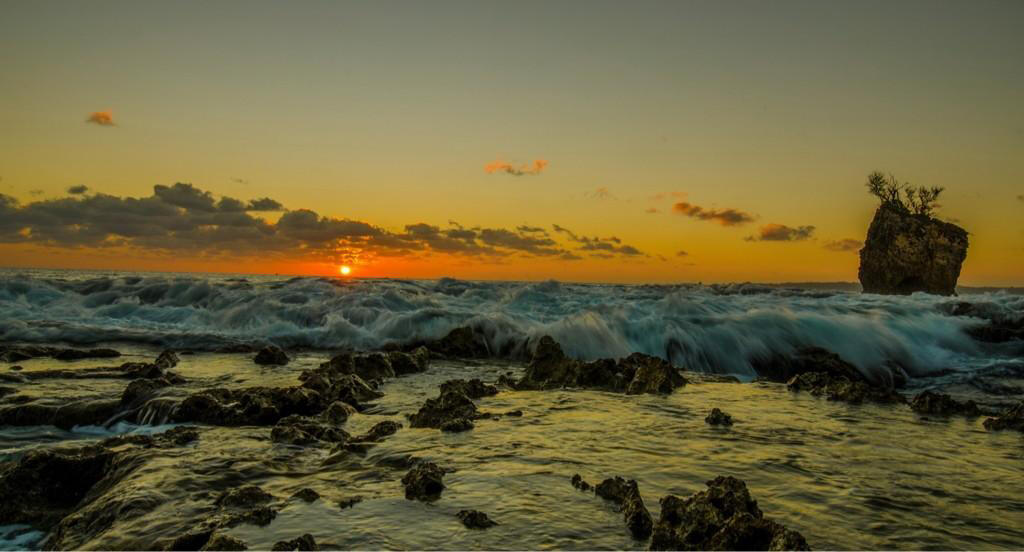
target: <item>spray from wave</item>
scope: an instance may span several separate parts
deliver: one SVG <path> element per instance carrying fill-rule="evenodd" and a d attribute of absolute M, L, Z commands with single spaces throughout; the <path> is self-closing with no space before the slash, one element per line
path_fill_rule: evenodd
<path fill-rule="evenodd" d="M 242 343 L 273 343 L 283 347 L 333 350 L 343 348 L 369 349 L 438 339 L 459 326 L 469 326 L 486 339 L 490 349 L 516 356 L 527 355 L 530 343 L 544 334 L 554 336 L 569 355 L 584 359 L 620 357 L 637 351 L 661 357 L 690 370 L 754 376 L 751 360 L 787 354 L 800 347 L 814 345 L 833 350 L 868 374 L 889 362 L 899 362 L 911 375 L 991 365 L 993 352 L 964 333 L 984 320 L 952 314 L 961 299 L 919 295 L 902 297 L 814 291 L 746 285 L 717 286 L 587 285 L 548 281 L 543 283 L 378 280 L 344 281 L 319 278 L 229 277 L 221 276 L 64 273 L 32 273 L 21 271 L 0 275 L 0 342 L 91 344 L 125 342 L 201 351 Z M 968 299 L 990 318 L 1010 317 L 1024 309 L 1024 297 L 990 292 Z"/>

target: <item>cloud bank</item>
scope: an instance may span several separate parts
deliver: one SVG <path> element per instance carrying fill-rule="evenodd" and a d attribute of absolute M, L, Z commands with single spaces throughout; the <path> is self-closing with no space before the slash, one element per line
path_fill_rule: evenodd
<path fill-rule="evenodd" d="M 99 111 L 91 113 L 86 119 L 85 122 L 102 126 L 116 126 L 111 111 Z"/>
<path fill-rule="evenodd" d="M 792 227 L 780 224 L 771 223 L 761 227 L 757 236 L 749 236 L 746 241 L 802 241 L 811 238 L 816 228 L 809 225 L 806 226 Z"/>
<path fill-rule="evenodd" d="M 863 246 L 863 242 L 855 239 L 842 239 L 840 240 L 834 240 L 826 242 L 823 247 L 828 250 L 838 252 L 855 252 L 860 250 Z"/>
<path fill-rule="evenodd" d="M 740 210 L 732 208 L 718 209 L 709 209 L 684 201 L 673 204 L 672 210 L 676 213 L 696 219 L 715 222 L 723 226 L 736 226 L 746 224 L 755 220 L 755 216 Z"/>
<path fill-rule="evenodd" d="M 486 165 L 484 169 L 487 174 L 506 174 L 514 176 L 524 176 L 531 175 L 535 176 L 541 174 L 545 169 L 549 162 L 542 159 L 534 160 L 533 165 L 525 164 L 518 167 L 503 161 L 495 161 Z"/>

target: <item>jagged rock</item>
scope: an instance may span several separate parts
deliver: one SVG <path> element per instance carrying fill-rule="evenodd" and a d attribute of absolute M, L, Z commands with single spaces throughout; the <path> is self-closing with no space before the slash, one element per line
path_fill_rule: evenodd
<path fill-rule="evenodd" d="M 686 379 L 669 363 L 661 359 L 640 353 L 634 353 L 618 361 L 607 359 L 586 363 L 566 357 L 559 344 L 549 336 L 544 336 L 538 341 L 533 358 L 529 364 L 522 379 L 517 382 L 505 379 L 499 381 L 519 389 L 546 389 L 568 387 L 577 387 L 622 392 L 629 394 L 652 393 L 670 393 L 676 388 L 686 384 Z"/>
<path fill-rule="evenodd" d="M 925 391 L 913 397 L 910 403 L 911 410 L 923 414 L 948 416 L 952 415 L 980 416 L 982 413 L 977 404 L 972 400 L 962 403 L 955 400 L 948 394 L 937 393 L 932 391 Z"/>
<path fill-rule="evenodd" d="M 15 388 L 9 387 L 4 387 L 0 386 L 0 397 L 3 397 L 7 395 L 16 393 L 19 391 Z"/>
<path fill-rule="evenodd" d="M 328 406 L 324 411 L 322 415 L 325 421 L 332 424 L 339 425 L 344 423 L 353 415 L 357 413 L 356 409 L 350 405 L 341 401 L 335 401 Z"/>
<path fill-rule="evenodd" d="M 490 350 L 485 340 L 468 327 L 459 327 L 452 330 L 443 338 L 427 345 L 429 350 L 451 358 L 487 358 L 491 356 Z"/>
<path fill-rule="evenodd" d="M 161 433 L 153 435 L 129 434 L 123 434 L 110 437 L 102 441 L 101 446 L 108 448 L 113 448 L 123 445 L 133 445 L 145 448 L 164 448 L 187 445 L 199 439 L 199 432 L 197 428 L 186 426 L 177 426 Z"/>
<path fill-rule="evenodd" d="M 303 387 L 315 390 L 331 401 L 342 401 L 354 407 L 358 410 L 362 409 L 363 403 L 377 399 L 384 395 L 374 389 L 364 380 L 359 376 L 346 370 L 344 363 L 337 363 L 333 361 L 321 364 L 319 368 L 312 370 L 305 370 L 301 372 L 298 379 L 302 382 Z"/>
<path fill-rule="evenodd" d="M 339 500 L 338 503 L 339 508 L 344 509 L 350 508 L 364 500 L 362 496 L 355 496 Z"/>
<path fill-rule="evenodd" d="M 66 349 L 51 347 L 28 346 L 5 347 L 0 345 L 0 361 L 7 362 L 17 362 L 34 358 L 53 358 L 57 360 L 68 361 L 103 358 L 115 358 L 121 356 L 120 352 L 109 348 L 83 349 Z"/>
<path fill-rule="evenodd" d="M 707 483 L 708 489 L 695 494 L 685 500 L 669 495 L 661 499 L 661 515 L 654 527 L 650 550 L 809 550 L 809 546 L 800 534 L 764 517 L 756 502 L 750 495 L 744 482 L 735 478 L 720 476 Z"/>
<path fill-rule="evenodd" d="M 439 429 L 444 432 L 461 432 L 471 430 L 475 427 L 474 423 L 470 420 L 466 418 L 455 418 L 457 419 L 452 419 L 445 422 L 440 425 Z"/>
<path fill-rule="evenodd" d="M 271 431 L 271 440 L 274 442 L 293 445 L 307 445 L 320 442 L 331 443 L 347 442 L 351 437 L 345 430 L 312 417 L 295 415 L 291 415 L 279 420 Z"/>
<path fill-rule="evenodd" d="M 400 423 L 393 421 L 383 421 L 376 424 L 366 433 L 351 439 L 351 443 L 377 443 L 381 441 L 386 437 L 394 434 L 403 427 Z"/>
<path fill-rule="evenodd" d="M 497 523 L 490 519 L 485 513 L 475 510 L 461 510 L 456 515 L 462 522 L 464 526 L 470 529 L 485 529 L 497 525 Z"/>
<path fill-rule="evenodd" d="M 277 512 L 268 506 L 259 506 L 251 509 L 235 512 L 230 512 L 222 516 L 215 521 L 217 525 L 225 527 L 232 527 L 241 524 L 251 524 L 263 527 L 268 525 L 276 518 Z"/>
<path fill-rule="evenodd" d="M 705 418 L 705 422 L 710 425 L 716 425 L 729 426 L 733 425 L 732 417 L 718 408 L 713 408 L 710 414 Z"/>
<path fill-rule="evenodd" d="M 958 226 L 923 215 L 917 215 L 890 203 L 883 203 L 877 210 L 868 231 L 864 247 L 860 252 L 859 279 L 865 293 L 894 294 L 908 294 L 919 291 L 940 295 L 953 295 L 968 248 L 968 236 L 966 231 Z"/>
<path fill-rule="evenodd" d="M 120 357 L 121 353 L 112 349 L 101 348 L 101 349 L 80 350 L 72 349 L 67 349 L 61 350 L 52 355 L 55 360 L 69 361 L 85 359 L 108 358 L 113 358 Z"/>
<path fill-rule="evenodd" d="M 816 372 L 822 372 L 835 376 L 842 376 L 852 381 L 865 381 L 864 377 L 856 367 L 842 359 L 839 355 L 820 347 L 804 347 L 798 349 L 789 355 L 775 354 L 767 358 L 750 358 L 750 363 L 759 377 L 771 381 L 782 383 L 787 382 L 794 377 L 805 373 Z"/>
<path fill-rule="evenodd" d="M 41 425 L 52 425 L 62 429 L 69 430 L 76 426 L 97 425 L 102 425 L 120 411 L 121 405 L 120 400 L 81 400 L 62 405 L 49 405 L 34 403 L 22 404 L 0 408 L 0 425 L 20 426 Z"/>
<path fill-rule="evenodd" d="M 405 497 L 410 500 L 432 501 L 437 499 L 445 488 L 443 481 L 445 471 L 432 462 L 425 462 L 416 465 L 400 480 L 405 488 Z"/>
<path fill-rule="evenodd" d="M 571 479 L 571 483 L 573 487 L 581 491 L 589 491 L 593 490 L 593 486 L 584 480 L 580 474 L 574 474 Z"/>
<path fill-rule="evenodd" d="M 240 508 L 249 508 L 262 505 L 273 500 L 273 496 L 254 485 L 247 485 L 239 487 L 233 488 L 223 492 L 215 501 L 215 505 L 223 507 Z"/>
<path fill-rule="evenodd" d="M 310 488 L 303 488 L 293 494 L 292 498 L 298 499 L 308 503 L 314 502 L 320 498 L 320 495 L 314 490 Z"/>
<path fill-rule="evenodd" d="M 205 529 L 194 530 L 179 536 L 172 540 L 164 549 L 168 551 L 197 551 L 202 549 L 213 535 L 214 530 L 211 528 L 203 528 Z"/>
<path fill-rule="evenodd" d="M 312 535 L 307 533 L 300 537 L 290 540 L 276 542 L 271 549 L 273 551 L 280 551 L 284 552 L 297 551 L 319 551 L 320 549 Z"/>
<path fill-rule="evenodd" d="M 471 399 L 475 399 L 498 394 L 498 389 L 494 386 L 483 383 L 481 379 L 475 378 L 470 380 L 458 379 L 449 380 L 441 384 L 440 389 L 442 394 L 448 391 L 458 391 L 464 394 Z"/>
<path fill-rule="evenodd" d="M 278 388 L 255 387 L 239 389 L 214 388 L 201 391 L 188 397 L 179 404 L 171 414 L 172 420 L 178 422 L 199 422 L 214 425 L 230 426 L 253 425 L 273 425 L 283 418 L 294 414 L 308 416 L 318 414 L 327 406 L 327 402 L 322 394 L 303 386 L 298 387 Z"/>
<path fill-rule="evenodd" d="M 274 345 L 270 345 L 262 348 L 258 351 L 253 360 L 256 364 L 263 365 L 286 365 L 290 360 L 286 353 L 280 348 Z"/>
<path fill-rule="evenodd" d="M 796 392 L 805 391 L 815 396 L 824 396 L 828 399 L 856 404 L 867 402 L 873 402 L 883 404 L 902 404 L 907 402 L 904 396 L 890 389 L 873 387 L 862 381 L 852 381 L 844 376 L 835 376 L 822 372 L 810 372 L 793 377 L 787 384 L 788 390 Z"/>
<path fill-rule="evenodd" d="M 121 396 L 121 404 L 126 407 L 140 404 L 155 396 L 160 389 L 173 385 L 172 381 L 164 376 L 159 378 L 150 379 L 142 378 L 131 381 L 126 387 Z"/>
<path fill-rule="evenodd" d="M 221 533 L 214 532 L 200 550 L 203 551 L 242 551 L 247 550 L 246 544 L 238 538 Z"/>
<path fill-rule="evenodd" d="M 410 416 L 410 427 L 421 427 L 440 428 L 444 423 L 461 418 L 471 420 L 479 417 L 476 405 L 463 393 L 456 389 L 449 388 L 447 391 L 443 391 L 437 398 L 427 399 L 418 412 Z"/>
<path fill-rule="evenodd" d="M 638 540 L 644 540 L 650 536 L 653 523 L 650 515 L 644 504 L 638 489 L 638 483 L 634 480 L 626 480 L 620 477 L 615 477 L 603 481 L 596 486 L 595 493 L 602 498 L 613 501 L 621 507 L 625 522 L 633 537 Z"/>
<path fill-rule="evenodd" d="M 999 430 L 1010 429 L 1024 432 L 1024 400 L 994 417 L 987 418 L 982 425 L 988 430 Z"/>
<path fill-rule="evenodd" d="M 365 380 L 382 380 L 393 377 L 396 375 L 388 355 L 378 352 L 354 356 L 353 361 L 354 373 Z"/>
<path fill-rule="evenodd" d="M 424 372 L 429 368 L 430 352 L 426 347 L 420 346 L 409 353 L 398 351 L 392 351 L 387 353 L 394 373 L 399 376 Z"/>

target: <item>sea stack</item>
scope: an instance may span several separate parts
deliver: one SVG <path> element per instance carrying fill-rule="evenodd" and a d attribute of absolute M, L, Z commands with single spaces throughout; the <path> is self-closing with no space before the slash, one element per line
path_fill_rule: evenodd
<path fill-rule="evenodd" d="M 870 225 L 864 247 L 860 251 L 859 279 L 865 293 L 906 295 L 919 291 L 940 295 L 953 295 L 968 246 L 967 232 L 957 225 L 939 220 L 926 214 L 916 214 L 892 202 L 883 202 L 878 208 Z"/>

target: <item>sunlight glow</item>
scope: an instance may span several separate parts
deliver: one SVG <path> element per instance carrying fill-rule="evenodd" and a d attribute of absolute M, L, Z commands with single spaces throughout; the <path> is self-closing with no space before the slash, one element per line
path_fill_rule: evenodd
<path fill-rule="evenodd" d="M 346 276 L 350 274 L 351 270 L 351 269 L 348 265 L 343 265 L 339 267 L 339 271 L 341 274 Z"/>

